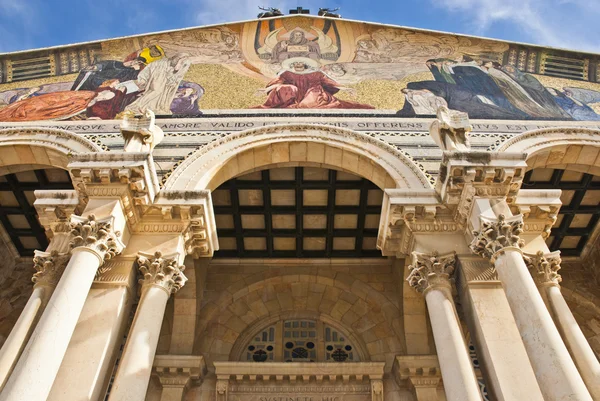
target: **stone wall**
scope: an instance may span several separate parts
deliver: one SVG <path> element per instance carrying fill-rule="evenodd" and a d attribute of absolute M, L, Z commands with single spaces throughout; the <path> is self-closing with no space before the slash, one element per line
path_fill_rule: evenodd
<path fill-rule="evenodd" d="M 305 260 L 300 263 L 291 261 L 247 261 L 243 264 L 229 264 L 225 261 L 213 260 L 209 268 L 204 296 L 197 326 L 194 352 L 204 355 L 210 367 L 210 362 L 230 360 L 237 342 L 243 342 L 261 328 L 281 318 L 294 317 L 314 317 L 329 321 L 345 330 L 363 352 L 366 360 L 377 361 L 387 361 L 390 369 L 394 355 L 406 354 L 402 314 L 399 306 L 401 302 L 397 279 L 393 274 L 391 260 L 373 259 L 360 261 L 336 260 Z"/>

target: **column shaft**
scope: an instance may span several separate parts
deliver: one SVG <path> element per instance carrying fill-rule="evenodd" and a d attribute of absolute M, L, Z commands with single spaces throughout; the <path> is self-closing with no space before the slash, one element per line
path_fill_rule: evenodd
<path fill-rule="evenodd" d="M 44 302 L 44 293 L 47 289 L 40 286 L 35 286 L 33 291 L 28 301 L 0 351 L 0 389 L 4 386 L 16 362 L 18 357 L 26 344 L 35 322 L 38 318 L 39 314 Z"/>
<path fill-rule="evenodd" d="M 108 401 L 144 401 L 149 382 L 166 306 L 169 296 L 165 289 L 154 285 L 144 286 L 142 294 L 126 344 Z"/>
<path fill-rule="evenodd" d="M 125 286 L 113 287 L 109 288 L 94 284 L 89 293 L 60 368 L 48 397 L 47 401 L 62 401 L 66 400 L 95 401 L 102 399 L 112 372 L 119 348 L 125 332 L 131 306 L 131 296 Z M 129 261 L 130 269 L 134 263 Z M 113 266 L 112 270 L 119 269 Z"/>
<path fill-rule="evenodd" d="M 43 401 L 47 398 L 59 368 L 87 296 L 100 262 L 98 254 L 85 248 L 76 248 L 56 288 L 14 370 L 0 396 L 0 401 Z"/>
<path fill-rule="evenodd" d="M 512 247 L 507 247 L 495 255 L 495 266 L 506 293 L 507 298 L 544 397 L 548 401 L 593 401 L 584 384 L 570 356 L 529 272 L 519 249 Z"/>
<path fill-rule="evenodd" d="M 427 291 L 425 296 L 431 321 L 432 329 L 446 394 L 448 401 L 482 401 L 478 385 L 457 318 L 456 312 L 450 294 L 446 294 L 444 290 L 434 288 Z"/>
<path fill-rule="evenodd" d="M 600 364 L 574 317 L 563 296 L 558 286 L 552 285 L 546 287 L 546 294 L 557 325 L 586 385 L 594 400 L 600 400 Z"/>

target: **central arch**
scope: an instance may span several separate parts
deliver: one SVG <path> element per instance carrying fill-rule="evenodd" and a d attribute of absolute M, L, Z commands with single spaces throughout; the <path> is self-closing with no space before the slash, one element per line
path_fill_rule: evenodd
<path fill-rule="evenodd" d="M 292 124 L 263 127 L 229 135 L 204 147 L 189 157 L 171 174 L 163 187 L 167 190 L 187 190 L 214 189 L 227 180 L 241 174 L 274 166 L 317 166 L 350 172 L 372 181 L 381 188 L 431 188 L 428 177 L 411 159 L 393 147 L 366 134 L 350 130 L 320 125 L 305 125 Z"/>

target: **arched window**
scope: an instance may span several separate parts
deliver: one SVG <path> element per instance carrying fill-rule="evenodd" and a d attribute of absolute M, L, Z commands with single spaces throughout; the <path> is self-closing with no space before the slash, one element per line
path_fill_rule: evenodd
<path fill-rule="evenodd" d="M 325 322 L 306 319 L 299 319 L 295 320 L 282 320 L 263 329 L 254 335 L 242 355 L 242 361 L 267 362 L 342 362 L 359 361 L 358 355 L 354 347 L 343 333 Z"/>

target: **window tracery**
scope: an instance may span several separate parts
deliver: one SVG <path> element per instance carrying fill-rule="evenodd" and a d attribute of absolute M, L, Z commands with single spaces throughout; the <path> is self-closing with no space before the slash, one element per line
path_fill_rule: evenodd
<path fill-rule="evenodd" d="M 259 331 L 246 346 L 241 360 L 257 362 L 315 362 L 319 361 L 334 362 L 348 362 L 360 360 L 353 344 L 348 340 L 346 335 L 330 325 L 320 321 L 307 319 L 295 319 L 291 320 L 282 320 Z"/>

